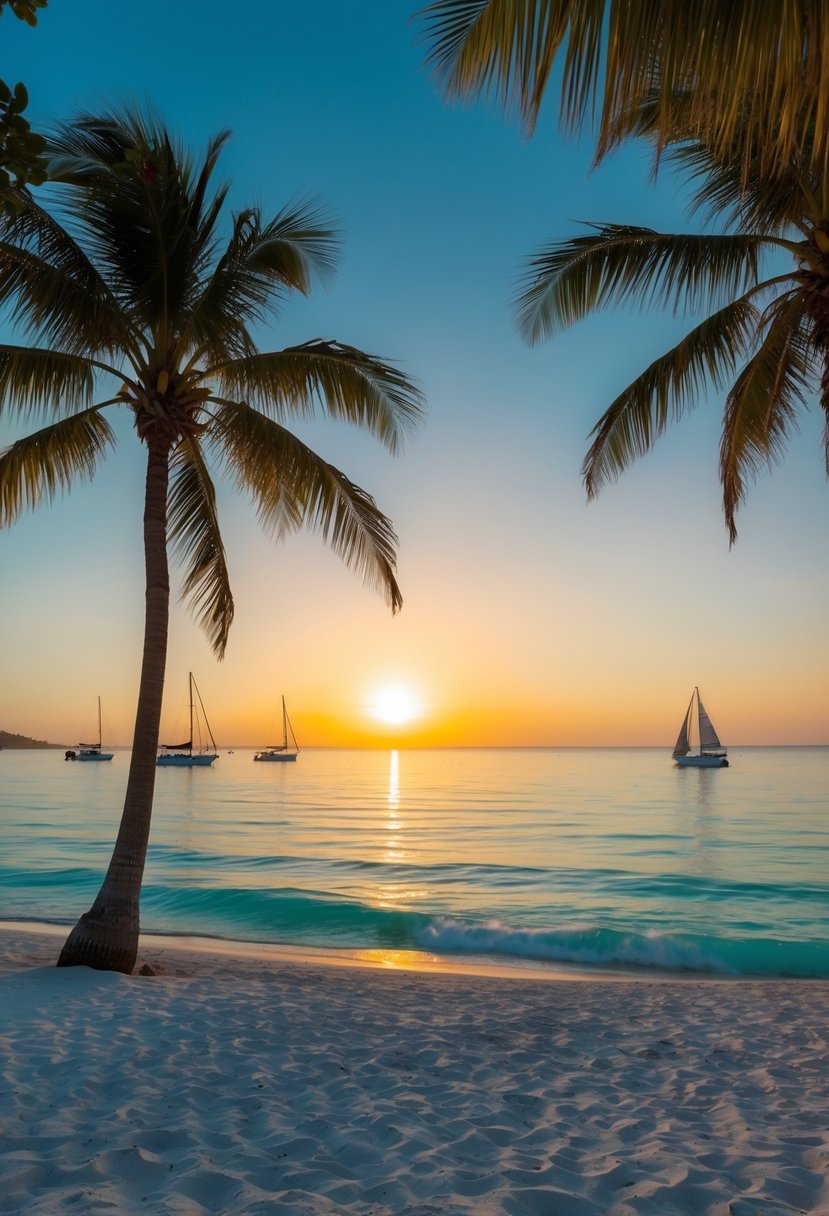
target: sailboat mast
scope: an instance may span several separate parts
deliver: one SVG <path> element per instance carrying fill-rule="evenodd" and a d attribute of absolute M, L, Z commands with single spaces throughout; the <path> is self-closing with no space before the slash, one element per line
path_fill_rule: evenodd
<path fill-rule="evenodd" d="M 193 713 L 194 709 L 193 692 L 193 680 L 192 671 L 189 674 L 189 697 L 190 701 L 189 708 L 189 712 L 190 732 L 189 730 L 190 748 L 192 752 L 193 738 Z"/>
<path fill-rule="evenodd" d="M 283 727 L 283 749 L 287 750 L 288 741 L 287 726 L 287 714 L 284 695 L 282 695 L 282 705 Z"/>
<path fill-rule="evenodd" d="M 98 708 L 99 730 L 99 738 L 98 742 L 99 748 L 102 746 L 102 724 L 101 703 L 101 699 L 98 695 Z"/>
<path fill-rule="evenodd" d="M 699 744 L 700 740 L 699 735 L 699 688 L 694 684 L 694 691 L 690 700 L 693 709 L 694 699 L 697 704 L 697 715 L 691 714 L 688 715 L 688 742 L 693 744 L 692 728 L 694 724 L 694 720 L 697 721 L 697 743 Z"/>

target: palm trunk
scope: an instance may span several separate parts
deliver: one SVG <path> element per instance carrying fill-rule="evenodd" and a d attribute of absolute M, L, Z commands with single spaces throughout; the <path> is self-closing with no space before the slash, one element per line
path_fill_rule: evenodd
<path fill-rule="evenodd" d="M 131 973 L 137 957 L 140 921 L 139 902 L 151 820 L 167 648 L 170 595 L 167 550 L 167 497 L 169 473 L 169 442 L 151 433 L 147 438 L 148 454 L 144 519 L 144 539 L 146 582 L 146 608 L 143 659 L 132 751 L 124 807 L 116 843 L 105 879 L 91 910 L 83 914 L 65 942 L 57 966 L 85 965 L 93 968 Z"/>

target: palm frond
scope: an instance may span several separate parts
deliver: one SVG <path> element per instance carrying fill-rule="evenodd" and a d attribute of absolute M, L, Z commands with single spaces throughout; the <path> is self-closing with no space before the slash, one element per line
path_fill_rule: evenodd
<path fill-rule="evenodd" d="M 811 339 L 806 299 L 801 292 L 786 294 L 767 308 L 762 321 L 764 336 L 758 350 L 739 375 L 726 400 L 720 455 L 720 477 L 723 489 L 723 507 L 732 545 L 737 536 L 735 520 L 737 511 L 745 497 L 748 479 L 782 457 L 789 434 L 797 426 L 797 415 L 805 406 L 805 395 L 814 374 L 815 353 Z"/>
<path fill-rule="evenodd" d="M 198 442 L 187 438 L 176 449 L 171 458 L 171 478 L 168 499 L 168 534 L 175 560 L 186 566 L 181 598 L 190 598 L 195 616 L 219 658 L 223 659 L 234 614 L 234 606 L 224 548 L 217 516 L 215 488 L 207 470 Z"/>
<path fill-rule="evenodd" d="M 529 131 L 533 131 L 555 57 L 565 38 L 574 15 L 573 0 L 437 0 L 417 14 L 432 45 L 426 61 L 447 97 L 484 96 L 497 98 L 506 111 L 518 113 Z M 596 35 L 600 35 L 605 0 L 584 0 L 582 20 L 574 38 L 585 49 L 572 68 L 589 94 L 594 89 Z"/>
<path fill-rule="evenodd" d="M 55 346 L 74 355 L 107 354 L 126 349 L 128 354 L 134 345 L 131 338 L 122 344 L 127 332 L 124 318 L 109 299 L 83 290 L 74 279 L 26 249 L 17 248 L 5 242 L 0 242 L 0 304 L 10 302 L 10 319 L 42 344 Z"/>
<path fill-rule="evenodd" d="M 667 149 L 665 156 L 683 178 L 695 187 L 689 210 L 726 226 L 757 234 L 786 236 L 798 228 L 811 210 L 813 197 L 820 194 L 819 175 L 794 159 L 774 174 L 763 169 L 757 155 L 740 162 L 731 157 L 724 160 L 710 147 L 699 141 L 687 141 Z"/>
<path fill-rule="evenodd" d="M 582 475 L 589 499 L 595 497 L 603 486 L 615 480 L 633 461 L 646 453 L 672 420 L 677 420 L 694 405 L 706 385 L 722 388 L 736 368 L 738 361 L 751 347 L 759 316 L 753 304 L 745 298 L 731 303 L 693 329 L 671 350 L 655 361 L 614 400 L 590 434 L 595 437 L 583 464 Z"/>
<path fill-rule="evenodd" d="M 114 442 L 113 432 L 105 418 L 93 408 L 57 422 L 17 441 L 0 454 L 0 528 L 14 523 L 24 509 L 35 507 L 44 497 L 52 500 L 58 490 L 67 491 L 75 478 L 92 479 L 99 459 Z"/>
<path fill-rule="evenodd" d="M 306 526 L 317 532 L 349 569 L 355 570 L 365 583 L 381 592 L 394 613 L 401 607 L 402 598 L 396 578 L 397 539 L 390 521 L 378 508 L 373 498 L 276 422 L 241 403 L 226 402 L 219 410 L 210 436 L 230 478 L 254 499 L 263 528 L 278 538 Z"/>
<path fill-rule="evenodd" d="M 618 61 L 628 61 L 628 74 L 611 70 L 617 77 L 613 98 L 607 98 L 602 120 L 606 135 L 599 145 L 600 154 L 626 137 L 625 102 L 640 82 L 640 96 L 655 81 L 659 92 L 661 133 L 664 145 L 671 141 L 677 126 L 676 91 L 686 89 L 691 103 L 682 98 L 679 115 L 690 124 L 692 137 L 708 144 L 722 158 L 748 168 L 755 148 L 764 172 L 779 172 L 800 155 L 814 156 L 814 164 L 825 164 L 829 147 L 826 92 L 828 60 L 826 12 L 821 0 L 804 0 L 793 5 L 787 0 L 744 0 L 737 6 L 725 0 L 692 0 L 681 5 L 670 4 L 617 6 L 625 21 L 617 36 L 623 47 Z M 637 40 L 649 37 L 649 45 Z"/>
<path fill-rule="evenodd" d="M 758 281 L 763 239 L 753 235 L 686 235 L 660 234 L 650 229 L 608 224 L 588 224 L 592 234 L 552 244 L 531 259 L 516 301 L 519 330 L 528 341 L 535 342 L 577 322 L 595 310 L 619 304 L 649 305 L 691 312 L 729 297 L 736 296 Z"/>
<path fill-rule="evenodd" d="M 212 362 L 231 354 L 241 357 L 254 354 L 255 349 L 245 326 L 246 322 L 264 318 L 275 311 L 286 294 L 293 290 L 307 294 L 315 273 L 325 280 L 333 273 L 339 240 L 315 202 L 303 202 L 286 207 L 273 221 L 264 224 L 258 209 L 247 209 L 235 215 L 232 238 L 194 305 L 188 324 L 189 342 Z"/>
<path fill-rule="evenodd" d="M 762 145 L 758 146 L 748 131 L 741 140 L 737 155 L 731 148 L 726 155 L 697 131 L 689 117 L 693 100 L 693 88 L 678 92 L 673 103 L 676 123 L 669 146 L 665 146 L 664 135 L 659 126 L 659 98 L 649 97 L 632 113 L 628 134 L 632 138 L 649 140 L 654 146 L 653 179 L 666 161 L 693 190 L 688 209 L 691 214 L 698 213 L 720 226 L 763 235 L 785 238 L 802 230 L 803 219 L 814 209 L 815 219 L 822 218 L 822 207 L 814 202 L 821 197 L 822 170 L 801 153 L 795 153 L 784 164 L 770 168 L 764 159 Z M 775 122 L 776 114 L 769 117 L 769 126 Z"/>
<path fill-rule="evenodd" d="M 13 316 L 42 341 L 52 343 L 75 353 L 113 354 L 117 352 L 135 352 L 135 337 L 109 286 L 78 241 L 25 190 L 17 193 L 15 210 L 0 223 L 0 303 L 15 300 Z"/>
<path fill-rule="evenodd" d="M 757 142 L 764 169 L 781 170 L 797 155 L 808 154 L 816 166 L 829 162 L 829 22 L 823 0 L 689 0 L 639 4 L 614 0 L 435 0 L 417 14 L 431 47 L 426 61 L 449 97 L 494 96 L 521 116 L 527 130 L 533 131 L 557 53 L 564 47 L 560 97 L 563 122 L 571 129 L 596 124 L 598 160 L 630 135 L 637 106 L 648 97 L 654 101 L 654 127 L 663 146 L 673 139 L 680 121 L 724 156 L 740 161 L 746 138 Z"/>
<path fill-rule="evenodd" d="M 422 399 L 419 389 L 399 369 L 367 353 L 333 341 L 316 340 L 279 351 L 231 361 L 205 371 L 205 377 L 214 376 L 221 385 L 225 396 L 244 400 L 279 419 L 292 415 L 310 417 L 320 407 L 333 418 L 361 426 L 377 438 L 393 453 L 399 451 L 404 435 L 420 423 L 422 416 Z"/>
<path fill-rule="evenodd" d="M 201 277 L 213 257 L 216 223 L 228 189 L 220 185 L 211 197 L 208 184 L 219 153 L 228 136 L 225 132 L 211 140 L 199 168 L 181 145 L 175 142 L 159 119 L 128 108 L 103 116 L 83 115 L 58 129 L 50 141 L 52 178 L 63 188 L 65 206 L 82 230 L 96 263 L 103 268 L 123 307 L 142 327 L 155 335 L 157 347 L 164 353 L 171 339 L 171 320 L 190 308 L 201 289 Z"/>
<path fill-rule="evenodd" d="M 329 281 L 336 268 L 342 238 L 316 200 L 305 200 L 292 203 L 286 207 L 270 222 L 263 224 L 258 216 L 253 241 L 247 253 L 246 264 L 250 271 L 257 273 L 268 282 L 307 294 L 315 274 L 325 281 Z"/>
<path fill-rule="evenodd" d="M 11 405 L 22 417 L 61 411 L 75 413 L 90 402 L 94 386 L 94 369 L 88 360 L 54 351 L 0 344 L 0 415 Z"/>

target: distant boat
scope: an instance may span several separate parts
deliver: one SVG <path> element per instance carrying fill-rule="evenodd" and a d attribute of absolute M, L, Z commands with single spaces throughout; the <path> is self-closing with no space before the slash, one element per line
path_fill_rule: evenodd
<path fill-rule="evenodd" d="M 113 759 L 114 753 L 102 751 L 102 725 L 101 700 L 98 696 L 98 718 L 99 730 L 97 743 L 87 743 L 81 742 L 77 745 L 77 749 L 70 749 L 65 752 L 65 760 L 94 762 L 101 761 L 109 761 Z"/>
<path fill-rule="evenodd" d="M 190 731 L 188 740 L 175 744 L 160 744 L 156 762 L 157 766 L 167 766 L 184 767 L 212 765 L 218 757 L 218 751 L 208 723 L 201 698 L 192 673 L 189 673 L 189 709 Z M 212 746 L 212 751 L 207 748 L 206 744 L 201 744 L 194 750 L 194 722 L 197 726 L 200 718 L 203 722 Z M 196 707 L 196 698 L 201 712 L 199 717 Z"/>
<path fill-rule="evenodd" d="M 254 761 L 285 762 L 296 761 L 299 750 L 294 732 L 287 713 L 284 696 L 282 696 L 282 714 L 283 734 L 282 743 L 270 745 L 258 752 L 253 757 Z"/>
<path fill-rule="evenodd" d="M 695 686 L 673 753 L 673 758 L 676 764 L 685 767 L 710 768 L 728 767 L 727 750 L 721 743 L 714 727 L 701 701 L 698 688 Z M 692 750 L 692 739 L 698 740 L 696 752 Z"/>

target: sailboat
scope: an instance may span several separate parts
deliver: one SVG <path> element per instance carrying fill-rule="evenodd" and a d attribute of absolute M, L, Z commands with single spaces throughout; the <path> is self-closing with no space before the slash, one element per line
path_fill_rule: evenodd
<path fill-rule="evenodd" d="M 283 734 L 282 743 L 270 745 L 254 754 L 253 761 L 287 762 L 296 761 L 299 750 L 295 735 L 286 710 L 285 699 L 283 694 L 282 699 L 282 714 Z M 289 746 L 289 734 L 292 742 Z"/>
<path fill-rule="evenodd" d="M 157 766 L 184 767 L 212 765 L 218 757 L 218 751 L 208 723 L 198 688 L 191 672 L 189 676 L 189 711 L 190 731 L 188 740 L 175 744 L 160 744 L 156 762 Z M 196 698 L 201 711 L 201 715 L 212 746 L 212 751 L 200 743 L 194 750 L 194 720 L 198 726 L 196 711 Z"/>
<path fill-rule="evenodd" d="M 102 723 L 101 700 L 99 695 L 98 699 L 98 741 L 94 743 L 80 742 L 77 746 L 77 750 L 72 749 L 65 751 L 65 760 L 80 761 L 112 761 L 114 753 L 102 751 Z"/>
<path fill-rule="evenodd" d="M 688 708 L 684 717 L 673 753 L 673 758 L 676 764 L 685 767 L 710 768 L 728 767 L 727 750 L 721 743 L 709 716 L 700 698 L 698 687 L 695 686 Z M 692 752 L 692 731 L 699 741 L 697 751 Z"/>

